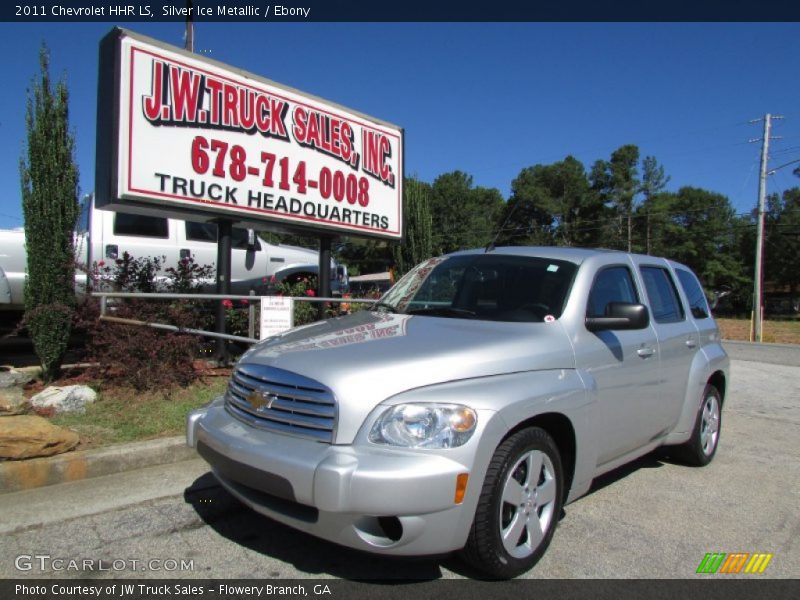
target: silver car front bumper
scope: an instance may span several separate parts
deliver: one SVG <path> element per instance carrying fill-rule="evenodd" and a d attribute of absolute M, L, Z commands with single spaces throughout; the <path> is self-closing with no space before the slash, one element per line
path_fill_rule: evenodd
<path fill-rule="evenodd" d="M 215 475 L 227 490 L 255 511 L 300 530 L 346 546 L 377 553 L 401 555 L 439 554 L 460 548 L 465 541 L 464 523 L 472 522 L 463 513 L 463 505 L 455 502 L 456 481 L 459 474 L 471 472 L 469 466 L 437 454 L 368 445 L 336 446 L 253 428 L 230 415 L 219 398 L 212 405 L 189 414 L 187 425 L 187 441 L 210 464 Z"/>

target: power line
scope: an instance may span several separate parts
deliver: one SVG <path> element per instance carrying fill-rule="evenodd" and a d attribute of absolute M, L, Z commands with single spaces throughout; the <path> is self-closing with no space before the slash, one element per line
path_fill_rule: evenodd
<path fill-rule="evenodd" d="M 725 125 L 703 128 L 660 136 L 636 140 L 637 146 L 704 133 L 708 133 L 742 126 L 750 124 L 749 120 Z M 580 154 L 584 155 L 599 152 L 605 150 L 608 146 L 597 146 L 577 152 L 555 153 L 545 156 L 539 158 L 529 159 L 523 162 L 533 164 L 544 164 L 550 161 L 557 161 L 562 160 L 567 156 L 576 156 Z M 484 173 L 496 171 L 508 167 L 508 161 L 494 165 L 485 166 L 479 171 Z M 701 149 L 701 152 L 732 146 L 745 145 L 747 142 L 735 142 L 733 143 L 714 146 L 709 148 Z M 694 150 L 687 153 L 667 155 L 667 158 L 672 157 L 678 157 L 693 154 L 699 152 Z M 661 159 L 665 157 L 658 157 Z"/>

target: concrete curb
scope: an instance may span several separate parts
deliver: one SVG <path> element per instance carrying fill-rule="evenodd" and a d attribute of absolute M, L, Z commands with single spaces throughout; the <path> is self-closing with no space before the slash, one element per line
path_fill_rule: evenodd
<path fill-rule="evenodd" d="M 183 436 L 172 437 L 117 445 L 91 450 L 71 452 L 55 456 L 16 461 L 8 461 L 0 462 L 0 494 L 19 491 L 127 471 L 152 466 L 177 462 L 197 457 L 196 451 L 188 447 Z"/>

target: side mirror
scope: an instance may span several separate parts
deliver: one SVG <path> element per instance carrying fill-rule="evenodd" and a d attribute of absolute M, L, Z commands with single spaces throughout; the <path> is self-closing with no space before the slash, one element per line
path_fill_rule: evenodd
<path fill-rule="evenodd" d="M 638 304 L 621 302 L 612 302 L 607 304 L 604 317 L 587 317 L 585 321 L 585 325 L 588 330 L 593 332 L 607 330 L 637 330 L 646 328 L 649 324 L 649 312 L 646 306 L 642 304 Z"/>

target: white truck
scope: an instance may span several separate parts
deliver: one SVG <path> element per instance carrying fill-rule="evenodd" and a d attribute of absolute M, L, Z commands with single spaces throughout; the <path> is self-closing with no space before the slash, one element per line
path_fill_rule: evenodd
<path fill-rule="evenodd" d="M 217 256 L 216 224 L 140 215 L 96 209 L 92 200 L 87 198 L 82 207 L 75 238 L 77 262 L 89 265 L 102 261 L 109 263 L 128 252 L 133 257 L 165 257 L 164 266 L 174 266 L 181 258 L 192 257 L 198 265 L 215 265 Z M 258 293 L 264 293 L 270 281 L 282 282 L 304 277 L 316 276 L 319 271 L 319 254 L 315 251 L 294 246 L 270 244 L 258 238 L 253 231 L 234 227 L 232 239 L 231 286 L 233 294 L 247 294 L 251 288 Z M 18 311 L 24 308 L 24 282 L 26 274 L 25 234 L 23 229 L 0 230 L 0 311 Z M 337 295 L 346 288 L 348 279 L 346 267 L 331 261 L 331 290 Z M 81 291 L 86 276 L 79 273 L 76 277 L 76 288 Z"/>

